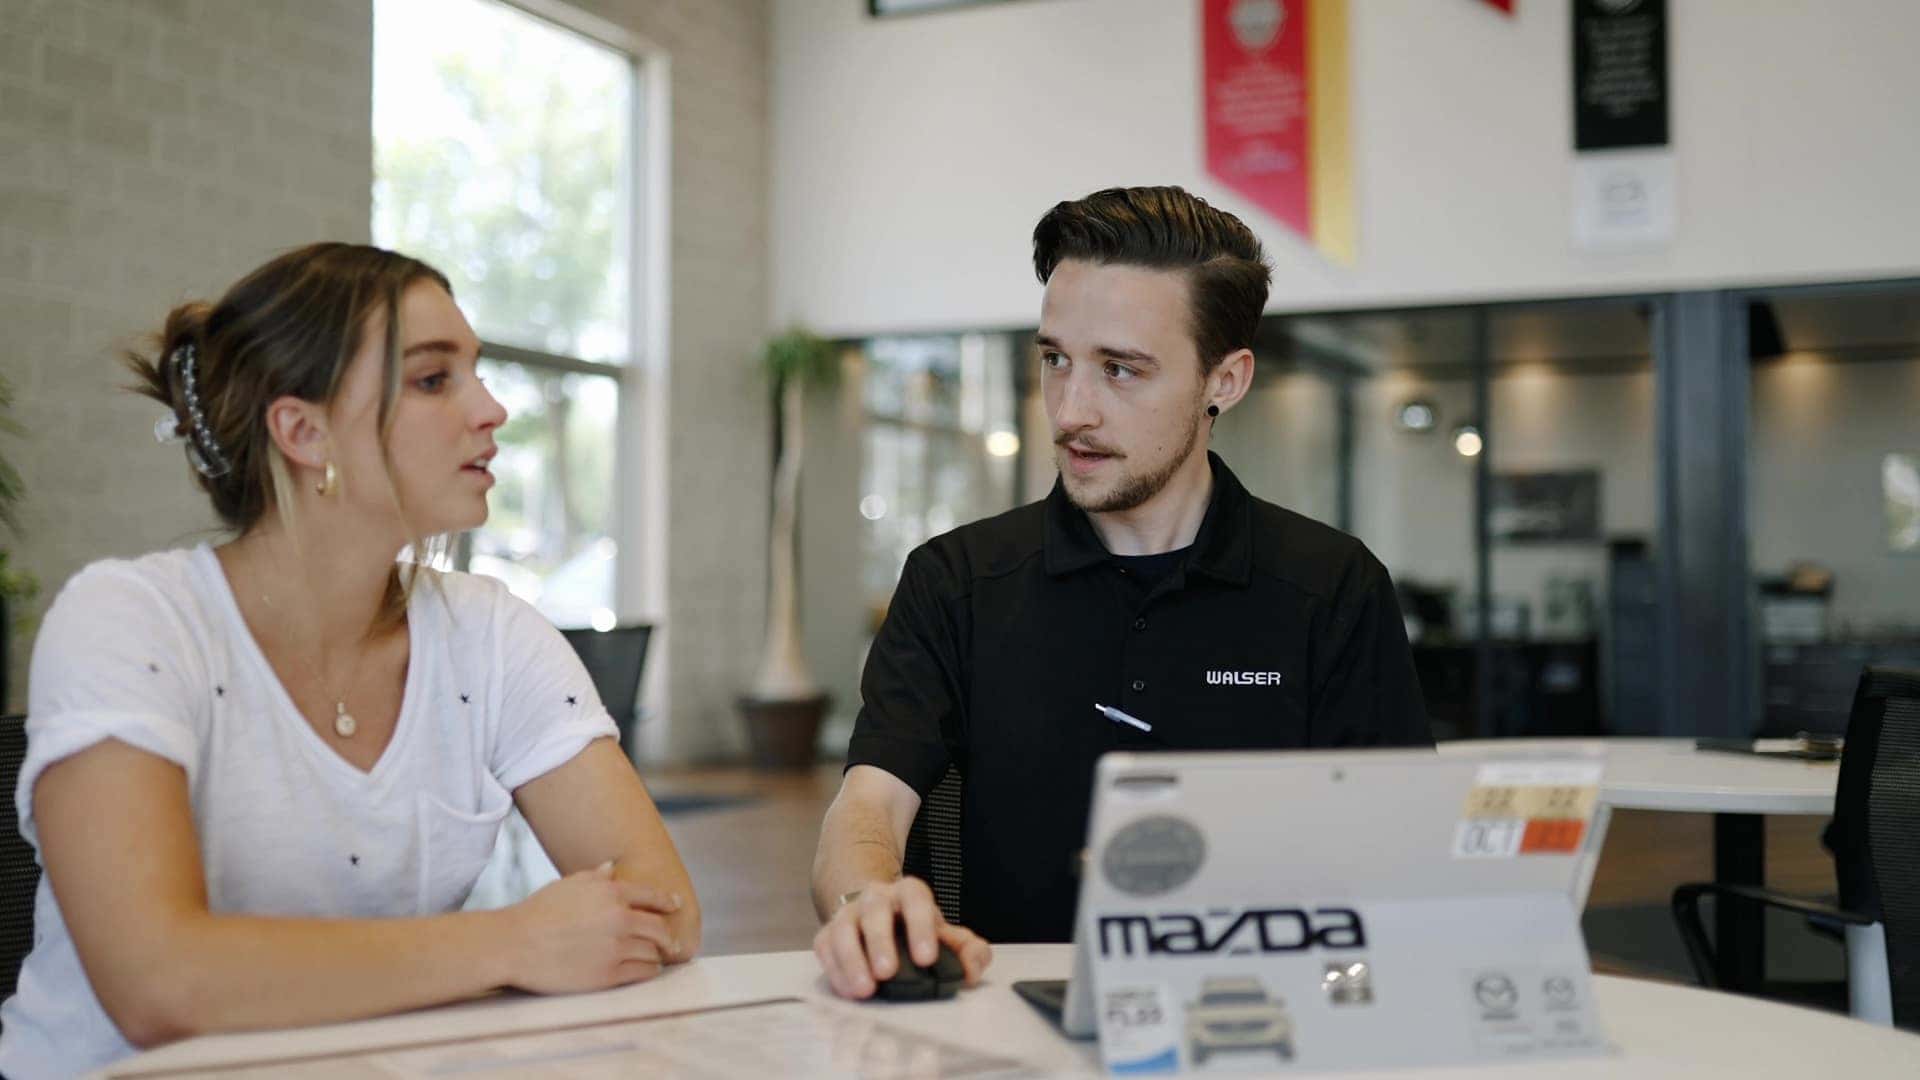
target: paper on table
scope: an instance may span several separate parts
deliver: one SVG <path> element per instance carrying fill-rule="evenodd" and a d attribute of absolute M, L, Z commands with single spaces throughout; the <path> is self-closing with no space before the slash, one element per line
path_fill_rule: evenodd
<path fill-rule="evenodd" d="M 166 1077 L 206 1076 L 232 1080 L 331 1080 L 342 1077 L 373 1077 L 385 1080 L 512 1077 L 519 1080 L 593 1080 L 647 1076 L 702 1080 L 751 1076 L 898 1078 L 1021 1078 L 1041 1075 L 1015 1060 L 974 1051 L 882 1023 L 869 1012 L 785 998 L 740 1005 L 580 1025 L 497 1037 L 382 1048 L 359 1053 L 263 1062 L 212 1070 L 141 1074 Z"/>

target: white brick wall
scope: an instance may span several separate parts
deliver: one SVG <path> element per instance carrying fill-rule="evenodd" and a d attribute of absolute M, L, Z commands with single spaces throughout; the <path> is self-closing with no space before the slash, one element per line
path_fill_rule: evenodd
<path fill-rule="evenodd" d="M 30 485 L 29 532 L 19 556 L 50 593 L 86 561 L 195 540 L 213 523 L 176 449 L 156 447 L 150 435 L 155 406 L 113 388 L 125 382 L 111 355 L 117 343 L 155 329 L 172 303 L 212 294 L 276 251 L 320 238 L 365 240 L 370 210 L 371 0 L 0 0 L 0 328 L 0 363 L 20 388 L 30 440 L 6 448 Z M 731 702 L 753 672 L 764 602 L 769 413 L 754 361 L 765 332 L 768 13 L 765 0 L 586 0 L 578 6 L 644 37 L 668 53 L 672 77 L 670 316 L 665 524 L 668 573 L 662 639 L 670 714 L 657 751 L 681 759 L 725 756 L 741 744 Z M 16 648 L 14 705 L 23 703 L 25 642 Z"/>
<path fill-rule="evenodd" d="M 195 540 L 214 524 L 177 447 L 158 447 L 150 434 L 158 406 L 115 389 L 128 381 L 116 364 L 115 349 L 155 330 L 173 303 L 213 294 L 279 250 L 318 239 L 367 239 L 370 203 L 371 7 L 364 0 L 0 0 L 0 328 L 0 365 L 20 392 L 19 415 L 30 435 L 4 446 L 28 485 L 27 534 L 14 556 L 43 582 L 43 605 L 73 571 L 91 560 Z M 27 641 L 15 642 L 10 706 L 23 707 Z"/>

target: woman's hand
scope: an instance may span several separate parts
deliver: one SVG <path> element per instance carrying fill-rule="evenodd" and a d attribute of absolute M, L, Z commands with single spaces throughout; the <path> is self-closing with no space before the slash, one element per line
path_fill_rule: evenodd
<path fill-rule="evenodd" d="M 596 738 L 570 760 L 513 790 L 515 800 L 551 862 L 564 873 L 590 870 L 613 858 L 621 880 L 644 883 L 662 898 L 676 898 L 672 906 L 642 903 L 641 907 L 663 915 L 678 948 L 663 951 L 659 958 L 668 965 L 689 961 L 701 945 L 702 923 L 698 894 L 653 803 L 624 751 L 613 738 Z"/>
<path fill-rule="evenodd" d="M 505 912 L 510 920 L 511 986 L 531 992 L 549 994 L 596 990 L 647 980 L 683 954 L 666 917 L 682 908 L 683 897 L 633 882 L 617 880 L 610 861 L 593 870 L 574 873 L 548 885 Z"/>

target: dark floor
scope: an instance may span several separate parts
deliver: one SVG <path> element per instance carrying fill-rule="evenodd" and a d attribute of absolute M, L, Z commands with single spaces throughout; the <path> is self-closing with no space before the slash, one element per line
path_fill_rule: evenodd
<path fill-rule="evenodd" d="M 1583 924 L 1596 969 L 1692 982 L 1691 972 L 1668 905 L 1674 884 L 1712 879 L 1712 816 L 1623 810 L 1615 812 Z M 1818 840 L 1827 818 L 1794 816 L 1767 818 L 1767 882 L 1773 888 L 1809 896 L 1831 895 L 1835 890 L 1832 862 Z M 1842 980 L 1845 975 L 1844 953 L 1839 943 L 1808 930 L 1803 921 L 1780 911 L 1767 912 L 1767 962 L 1769 978 L 1785 980 Z"/>

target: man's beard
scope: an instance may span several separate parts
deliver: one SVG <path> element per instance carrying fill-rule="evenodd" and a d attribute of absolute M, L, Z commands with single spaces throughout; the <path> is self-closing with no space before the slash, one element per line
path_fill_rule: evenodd
<path fill-rule="evenodd" d="M 1196 408 L 1188 411 L 1189 425 L 1179 449 L 1163 464 L 1149 473 L 1136 475 L 1123 474 L 1117 486 L 1103 497 L 1086 501 L 1075 495 L 1071 485 L 1063 485 L 1071 502 L 1084 513 L 1115 513 L 1135 509 L 1159 494 L 1192 453 L 1198 439 L 1200 411 Z M 1063 436 L 1056 440 L 1057 445 L 1071 440 L 1072 436 Z"/>

